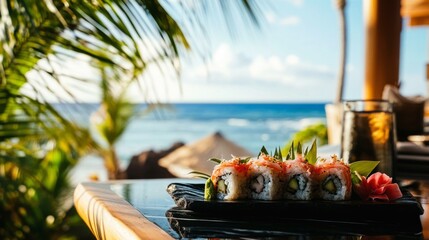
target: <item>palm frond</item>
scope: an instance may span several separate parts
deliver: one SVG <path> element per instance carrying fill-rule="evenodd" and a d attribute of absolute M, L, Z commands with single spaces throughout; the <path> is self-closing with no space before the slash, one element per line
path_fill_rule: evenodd
<path fill-rule="evenodd" d="M 6 235 L 16 239 L 16 231 L 20 231 L 23 238 L 45 238 L 57 234 L 52 232 L 66 225 L 65 217 L 59 212 L 60 197 L 68 187 L 68 173 L 79 158 L 91 148 L 102 149 L 89 138 L 88 131 L 73 123 L 51 103 L 46 95 L 49 93 L 61 101 L 62 93 L 68 98 L 74 100 L 74 91 L 64 82 L 70 78 L 76 85 L 96 83 L 109 79 L 109 84 L 129 84 L 137 81 L 142 86 L 150 86 L 142 76 L 148 65 L 155 65 L 166 77 L 171 70 L 179 77 L 180 65 L 176 63 L 190 49 L 195 49 L 205 56 L 206 31 L 204 21 L 209 14 L 206 10 L 221 5 L 219 12 L 231 22 L 234 17 L 237 7 L 249 15 L 251 21 L 256 22 L 257 5 L 255 1 L 200 1 L 171 3 L 167 1 L 151 0 L 66 0 L 56 1 L 2 0 L 0 4 L 0 183 L 0 211 L 0 230 L 6 229 Z M 112 144 L 123 132 L 134 114 L 134 106 L 124 99 L 125 94 L 120 94 L 118 100 L 106 95 L 105 102 L 109 104 L 108 113 L 115 120 L 106 128 L 105 133 Z M 95 79 L 65 74 L 59 69 L 67 67 L 67 59 L 74 59 L 84 55 L 87 59 L 80 64 L 90 65 L 96 70 Z M 191 14 L 182 19 L 179 16 L 181 10 Z M 54 216 L 53 223 L 46 223 L 47 216 Z M 110 152 L 113 160 L 115 153 L 114 148 L 109 148 Z M 22 226 L 28 226 L 28 231 L 22 232 Z"/>
<path fill-rule="evenodd" d="M 81 156 L 86 153 L 90 144 L 87 132 L 63 119 L 50 104 L 41 103 L 33 99 L 11 93 L 5 89 L 0 89 L 0 183 L 2 187 L 0 194 L 2 200 L 0 204 L 1 219 L 0 224 L 1 236 L 7 238 L 16 236 L 22 226 L 27 226 L 27 230 L 21 233 L 22 238 L 41 238 L 54 235 L 61 231 L 62 226 L 68 224 L 62 209 L 62 198 L 70 191 L 69 172 Z M 46 220 L 47 216 L 52 216 L 54 222 L 48 223 Z"/>
<path fill-rule="evenodd" d="M 170 68 L 177 71 L 178 67 L 176 61 L 184 50 L 198 47 L 202 41 L 198 38 L 205 35 L 193 36 L 192 44 L 187 40 L 191 34 L 187 27 L 201 33 L 205 31 L 203 22 L 207 15 L 206 11 L 215 9 L 223 15 L 228 24 L 239 18 L 235 17 L 236 13 L 243 13 L 254 23 L 258 23 L 258 4 L 254 1 L 227 2 L 223 1 L 207 2 L 193 2 L 193 9 L 184 0 L 175 5 L 164 1 L 142 0 L 91 1 L 73 0 L 57 2 L 49 1 L 40 1 L 30 4 L 23 0 L 14 0 L 9 2 L 8 7 L 3 9 L 2 16 L 10 21 L 4 21 L 4 38 L 0 39 L 5 43 L 0 50 L 3 56 L 0 72 L 1 82 L 7 85 L 10 91 L 16 92 L 29 80 L 26 76 L 27 72 L 34 68 L 39 60 L 48 58 L 52 54 L 56 55 L 59 51 L 52 51 L 55 47 L 88 56 L 103 66 L 108 66 L 132 73 L 132 79 L 139 81 L 138 77 L 150 62 L 157 64 L 161 71 L 166 70 L 166 65 L 159 64 L 160 60 L 169 62 Z M 191 17 L 187 17 L 178 22 L 176 11 L 191 13 Z"/>

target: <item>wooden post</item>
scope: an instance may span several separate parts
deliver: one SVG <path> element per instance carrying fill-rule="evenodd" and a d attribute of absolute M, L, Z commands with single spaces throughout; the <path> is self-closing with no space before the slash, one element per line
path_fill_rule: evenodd
<path fill-rule="evenodd" d="M 426 78 L 428 82 L 429 80 L 429 63 L 427 63 L 426 66 Z"/>
<path fill-rule="evenodd" d="M 364 14 L 366 33 L 366 45 L 364 95 L 364 99 L 381 99 L 383 90 L 386 84 L 398 86 L 399 79 L 400 41 L 401 26 L 402 27 L 400 11 L 400 0 L 364 0 Z"/>

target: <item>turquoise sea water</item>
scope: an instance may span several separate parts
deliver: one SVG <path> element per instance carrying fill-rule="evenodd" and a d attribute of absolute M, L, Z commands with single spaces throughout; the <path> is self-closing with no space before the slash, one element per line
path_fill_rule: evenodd
<path fill-rule="evenodd" d="M 324 103 L 252 104 L 247 103 L 239 104 L 193 104 L 172 104 L 167 107 L 156 110 L 135 119 L 131 123 L 116 146 L 122 167 L 126 167 L 132 156 L 149 149 L 160 150 L 168 148 L 174 143 L 180 141 L 186 143 L 192 143 L 218 131 L 222 133 L 226 138 L 245 148 L 256 156 L 263 144 L 268 150 L 283 146 L 295 132 L 313 123 L 320 122 L 326 122 L 325 115 Z M 68 114 L 76 120 L 85 125 L 89 124 L 90 115 L 99 107 L 94 104 L 72 105 L 57 105 L 58 109 Z M 104 170 L 101 161 L 94 156 L 89 156 L 83 159 L 75 171 L 79 176 L 76 182 L 85 175 L 95 172 L 103 174 Z M 140 109 L 144 110 L 146 105 L 139 105 Z"/>
<path fill-rule="evenodd" d="M 177 141 L 181 141 L 185 143 L 191 143 L 217 131 L 221 132 L 226 138 L 245 148 L 256 155 L 263 144 L 268 150 L 284 145 L 293 133 L 312 123 L 325 122 L 325 103 L 281 104 L 193 104 L 172 104 L 167 108 L 158 109 L 134 120 L 124 134 L 117 145 L 117 152 L 123 164 L 127 163 L 132 156 L 146 150 L 151 149 L 159 150 L 167 148 Z M 82 107 L 58 107 L 63 110 L 67 109 L 76 119 L 84 124 L 88 124 L 91 113 L 96 110 L 98 106 L 94 104 L 87 104 Z M 139 105 L 140 109 L 144 109 L 146 105 Z"/>

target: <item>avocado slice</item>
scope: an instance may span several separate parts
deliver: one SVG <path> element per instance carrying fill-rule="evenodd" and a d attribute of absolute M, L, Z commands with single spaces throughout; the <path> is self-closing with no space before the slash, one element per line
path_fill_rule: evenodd
<path fill-rule="evenodd" d="M 333 181 L 334 180 L 329 180 L 324 184 L 323 188 L 330 193 L 334 194 L 335 193 L 337 192 L 337 189 Z"/>
<path fill-rule="evenodd" d="M 291 178 L 288 183 L 288 190 L 292 192 L 296 192 L 297 191 L 299 187 L 298 180 L 294 177 L 295 178 Z"/>
<path fill-rule="evenodd" d="M 218 181 L 217 184 L 217 191 L 222 193 L 226 193 L 226 189 L 227 187 L 224 180 L 223 181 L 222 179 Z"/>

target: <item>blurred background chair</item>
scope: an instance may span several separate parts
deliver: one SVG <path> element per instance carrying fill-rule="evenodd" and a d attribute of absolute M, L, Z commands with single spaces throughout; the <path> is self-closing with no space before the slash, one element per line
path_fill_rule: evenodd
<path fill-rule="evenodd" d="M 390 85 L 386 85 L 383 92 L 383 99 L 387 100 L 393 104 L 393 108 L 396 118 L 396 128 L 398 141 L 408 141 L 408 137 L 412 135 L 424 135 L 424 118 L 425 98 L 420 96 L 411 97 L 407 97 L 400 94 L 398 87 Z"/>

